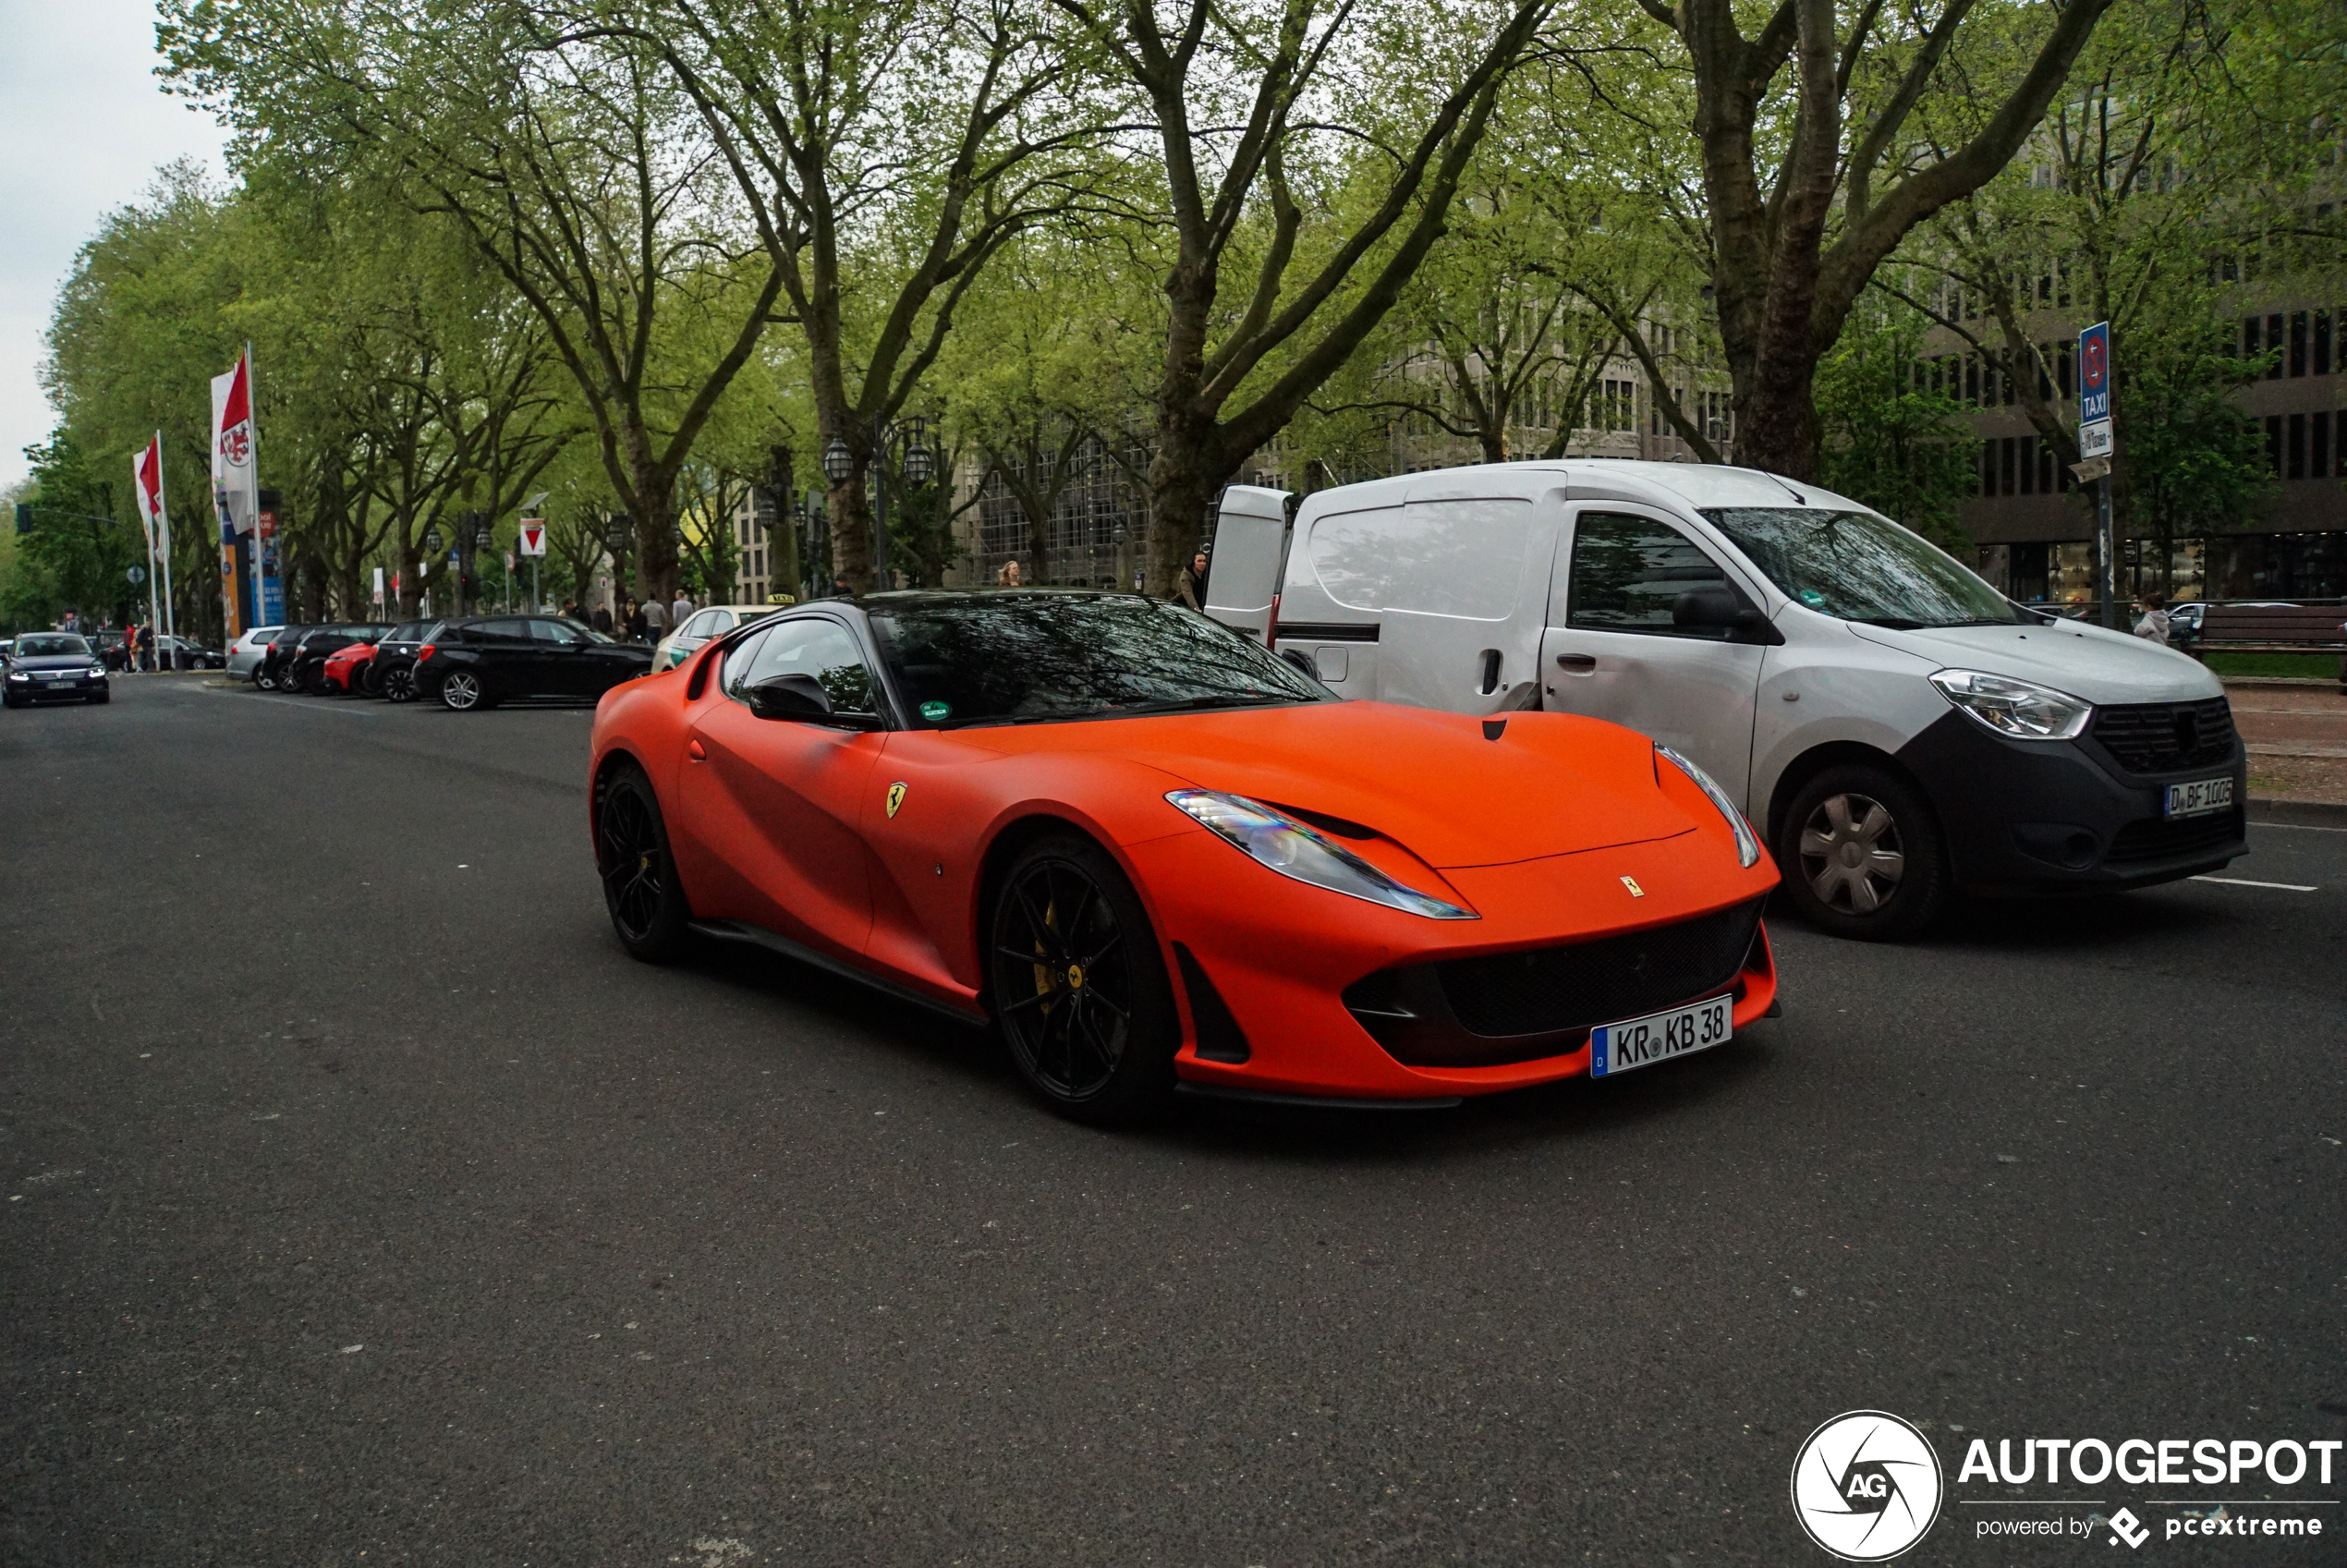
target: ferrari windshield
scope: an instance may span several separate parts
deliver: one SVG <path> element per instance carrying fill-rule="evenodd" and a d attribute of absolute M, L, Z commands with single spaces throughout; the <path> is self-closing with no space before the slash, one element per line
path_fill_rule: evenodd
<path fill-rule="evenodd" d="M 1185 608 L 1136 596 L 1045 592 L 975 594 L 869 607 L 869 618 L 891 675 L 916 725 L 931 728 L 1100 718 L 1334 699 L 1326 688 L 1225 627 Z"/>
<path fill-rule="evenodd" d="M 1997 590 L 1917 535 L 1868 513 L 1795 508 L 1708 508 L 1703 513 L 1784 593 L 1809 609 L 1847 620 L 1902 628 L 2013 623 L 2024 618 Z"/>

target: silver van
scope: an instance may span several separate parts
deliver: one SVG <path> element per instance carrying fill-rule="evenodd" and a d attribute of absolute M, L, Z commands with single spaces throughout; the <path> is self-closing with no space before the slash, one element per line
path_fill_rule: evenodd
<path fill-rule="evenodd" d="M 1478 713 L 1541 707 L 1622 723 L 1693 756 L 1763 830 L 1795 903 L 1822 927 L 1852 937 L 1884 938 L 1915 930 L 1958 888 L 1983 895 L 2098 892 L 2144 886 L 2216 869 L 2245 853 L 2246 763 L 2219 681 L 2194 660 L 2149 641 L 2026 610 L 1916 534 L 1845 497 L 1749 468 L 1642 462 L 1561 460 L 1460 468 L 1346 485 L 1297 499 L 1281 491 L 1233 486 L 1222 501 L 1206 596 L 1208 614 L 1309 667 L 1338 694 Z"/>

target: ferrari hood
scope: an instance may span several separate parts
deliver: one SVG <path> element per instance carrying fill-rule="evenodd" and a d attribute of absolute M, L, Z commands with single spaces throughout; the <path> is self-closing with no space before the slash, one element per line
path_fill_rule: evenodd
<path fill-rule="evenodd" d="M 1486 739 L 1482 719 L 1373 702 L 1346 702 L 960 732 L 992 751 L 1098 751 L 1153 768 L 1181 783 L 1360 824 L 1395 841 L 1438 869 L 1509 863 L 1675 836 L 1696 826 L 1657 786 L 1651 741 L 1621 726 L 1557 713 L 1510 713 L 1499 739 Z"/>

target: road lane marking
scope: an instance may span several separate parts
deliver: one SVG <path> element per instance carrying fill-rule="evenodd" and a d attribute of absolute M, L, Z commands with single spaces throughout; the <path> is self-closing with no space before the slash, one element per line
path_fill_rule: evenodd
<path fill-rule="evenodd" d="M 2317 886 L 2292 884 L 2203 875 L 2198 875 L 2188 880 L 2207 882 L 2282 891 L 2311 893 L 2319 890 Z"/>
<path fill-rule="evenodd" d="M 2335 827 L 2318 824 L 2254 820 L 2248 824 L 2253 827 L 2284 829 L 2295 831 L 2305 831 L 2347 833 L 2347 827 Z"/>

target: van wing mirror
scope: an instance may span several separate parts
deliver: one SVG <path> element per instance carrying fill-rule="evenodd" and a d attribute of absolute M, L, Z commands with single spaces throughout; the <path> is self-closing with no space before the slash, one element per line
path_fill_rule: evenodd
<path fill-rule="evenodd" d="M 1672 602 L 1672 625 L 1678 629 L 1723 630 L 1737 640 L 1776 644 L 1783 640 L 1760 610 L 1745 603 L 1733 589 L 1724 585 L 1709 585 L 1682 591 Z"/>

